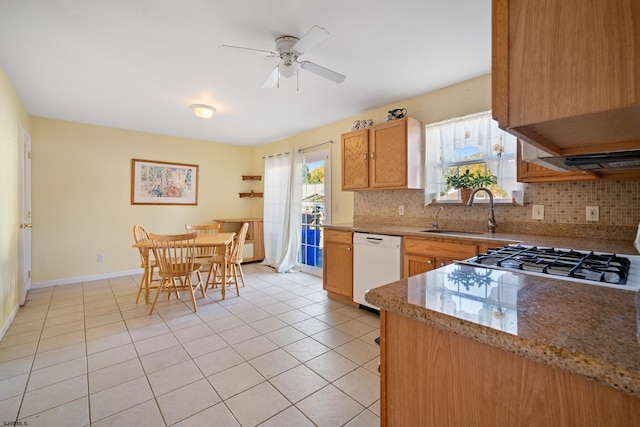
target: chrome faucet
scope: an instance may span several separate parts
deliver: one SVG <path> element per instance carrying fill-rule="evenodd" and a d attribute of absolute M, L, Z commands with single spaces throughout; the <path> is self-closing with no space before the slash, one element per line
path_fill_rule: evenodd
<path fill-rule="evenodd" d="M 433 223 L 432 222 L 432 227 L 436 229 L 438 229 L 438 221 L 437 223 L 439 213 L 445 209 L 441 206 L 440 206 L 435 216 L 435 219 Z"/>
<path fill-rule="evenodd" d="M 466 206 L 473 206 L 474 197 L 478 191 L 485 191 L 489 195 L 490 203 L 490 208 L 488 220 L 488 231 L 490 234 L 494 234 L 497 226 L 495 219 L 494 212 L 494 206 L 493 195 L 489 189 L 483 187 L 475 189 L 472 193 Z"/>

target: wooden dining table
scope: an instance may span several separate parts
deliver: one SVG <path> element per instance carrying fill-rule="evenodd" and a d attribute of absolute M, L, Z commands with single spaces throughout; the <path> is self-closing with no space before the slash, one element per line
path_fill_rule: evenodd
<path fill-rule="evenodd" d="M 231 232 L 227 233 L 207 234 L 199 234 L 196 236 L 195 247 L 205 247 L 222 248 L 223 250 L 225 262 L 222 263 L 222 277 L 227 277 L 227 263 L 234 237 L 236 233 Z M 144 269 L 143 274 L 143 282 L 145 299 L 145 303 L 149 304 L 149 297 L 152 272 L 148 262 L 149 258 L 149 251 L 153 249 L 153 241 L 150 239 L 135 243 L 131 246 L 146 252 Z M 221 285 L 221 298 L 224 300 L 226 296 L 226 286 Z"/>

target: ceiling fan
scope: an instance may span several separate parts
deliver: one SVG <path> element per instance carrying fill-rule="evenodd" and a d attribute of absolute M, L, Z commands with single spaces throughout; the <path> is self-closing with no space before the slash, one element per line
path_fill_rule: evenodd
<path fill-rule="evenodd" d="M 303 37 L 299 39 L 293 36 L 281 36 L 275 40 L 275 51 L 270 51 L 227 45 L 220 45 L 219 48 L 229 49 L 236 52 L 254 54 L 269 57 L 277 57 L 281 60 L 265 80 L 262 86 L 264 88 L 271 88 L 277 85 L 279 88 L 280 77 L 290 78 L 295 75 L 299 84 L 298 66 L 302 69 L 306 70 L 336 83 L 342 83 L 346 78 L 346 76 L 324 67 L 309 61 L 298 61 L 299 57 L 307 51 L 319 44 L 327 38 L 329 34 L 325 29 L 318 26 L 313 26 Z"/>

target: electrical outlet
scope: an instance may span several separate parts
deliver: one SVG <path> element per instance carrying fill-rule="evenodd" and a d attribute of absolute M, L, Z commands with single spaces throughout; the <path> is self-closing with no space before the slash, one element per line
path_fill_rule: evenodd
<path fill-rule="evenodd" d="M 104 262 L 104 254 L 98 254 L 97 257 L 97 262 Z"/>
<path fill-rule="evenodd" d="M 545 219 L 544 218 L 544 205 L 538 205 L 534 204 L 533 206 L 532 204 L 532 219 L 541 220 Z"/>
<path fill-rule="evenodd" d="M 405 212 L 404 209 L 404 205 L 399 205 L 399 207 L 398 211 L 400 216 L 404 216 Z"/>
<path fill-rule="evenodd" d="M 586 221 L 595 222 L 599 221 L 599 207 L 597 206 L 587 206 L 586 209 Z"/>

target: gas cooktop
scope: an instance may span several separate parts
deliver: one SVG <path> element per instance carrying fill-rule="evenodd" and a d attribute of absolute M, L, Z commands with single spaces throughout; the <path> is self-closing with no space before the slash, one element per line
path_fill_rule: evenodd
<path fill-rule="evenodd" d="M 532 274 L 554 278 L 632 290 L 640 290 L 640 256 L 626 255 L 553 248 L 521 245 L 509 245 L 501 248 L 491 249 L 467 260 L 465 263 L 492 268 L 520 271 L 527 274 Z"/>

